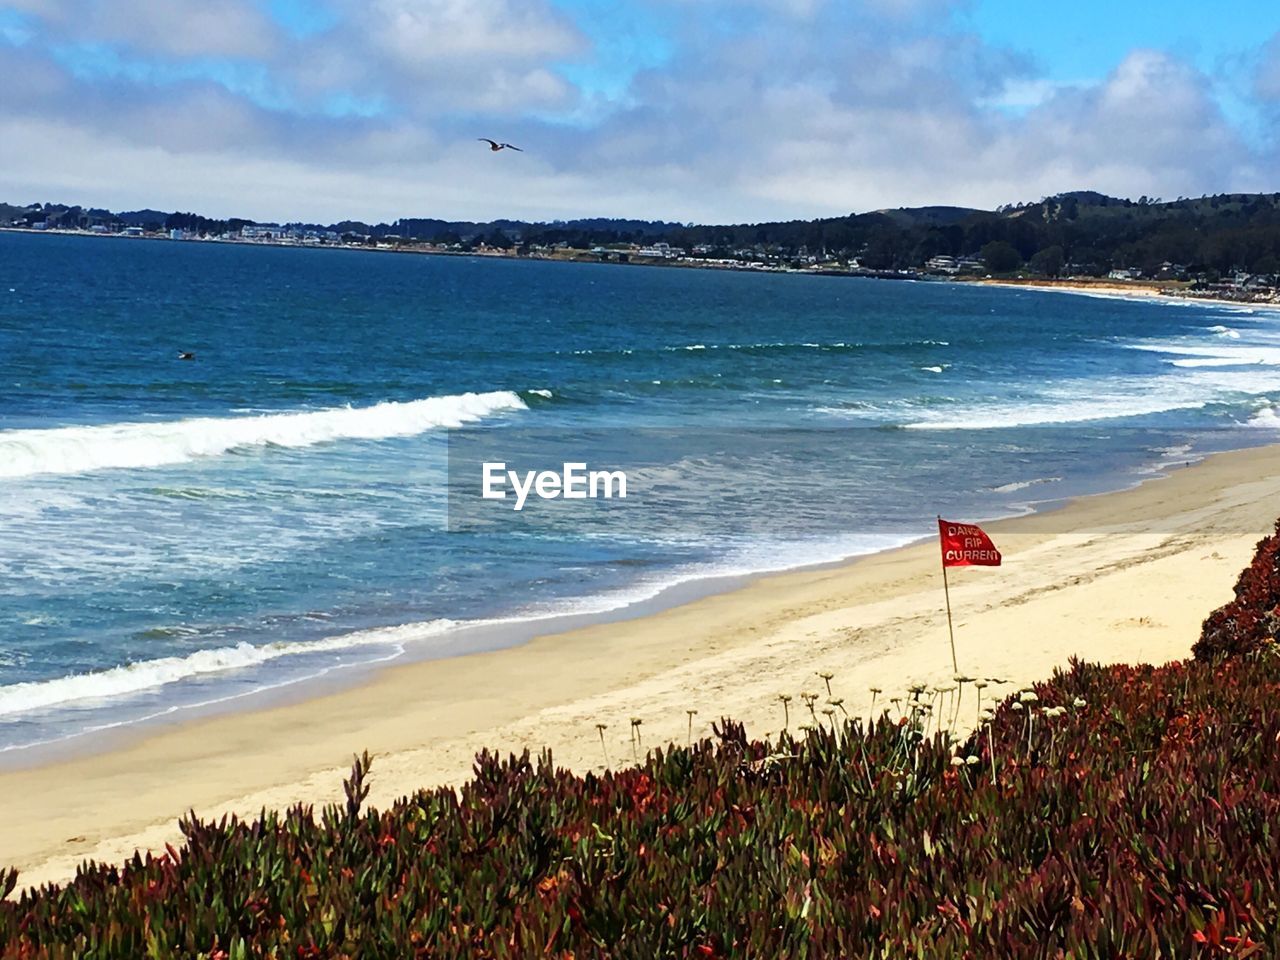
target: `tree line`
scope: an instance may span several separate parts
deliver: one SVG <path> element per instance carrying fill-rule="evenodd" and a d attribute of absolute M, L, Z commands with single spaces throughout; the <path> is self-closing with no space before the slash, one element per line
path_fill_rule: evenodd
<path fill-rule="evenodd" d="M 598 218 L 536 223 L 505 219 L 487 222 L 410 218 L 375 224 L 349 220 L 331 224 L 294 223 L 289 228 L 330 232 L 348 240 L 448 243 L 467 249 L 481 245 L 526 251 L 534 247 L 562 245 L 579 249 L 610 245 L 666 243 L 697 256 L 727 258 L 762 255 L 779 258 L 811 257 L 856 263 L 875 270 L 915 270 L 935 257 L 982 257 L 989 272 L 1094 275 L 1125 267 L 1153 277 L 1170 269 L 1191 275 L 1224 275 L 1237 271 L 1268 275 L 1280 274 L 1280 194 L 1228 194 L 1166 201 L 1143 196 L 1136 201 L 1081 190 L 988 211 L 959 207 L 904 208 L 820 219 L 722 225 L 700 225 L 630 219 Z M 132 225 L 157 230 L 179 229 L 194 235 L 215 236 L 234 234 L 254 221 L 242 218 L 219 219 L 188 212 L 135 211 L 121 213 L 51 203 L 18 207 L 0 204 L 0 222 L 21 225 L 43 220 L 50 226 Z"/>

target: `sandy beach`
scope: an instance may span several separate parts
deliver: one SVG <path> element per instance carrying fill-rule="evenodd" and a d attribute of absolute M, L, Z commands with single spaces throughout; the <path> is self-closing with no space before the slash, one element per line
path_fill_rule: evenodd
<path fill-rule="evenodd" d="M 1062 280 L 1039 279 L 1031 280 L 1009 279 L 984 279 L 976 282 L 986 286 L 1015 287 L 1043 292 L 1065 293 L 1124 299 L 1151 299 L 1167 302 L 1216 305 L 1246 308 L 1280 309 L 1280 302 L 1263 300 L 1203 296 L 1184 292 L 1187 284 L 1140 281 L 1131 282 L 1098 280 L 1097 281 L 1074 279 Z"/>
<path fill-rule="evenodd" d="M 743 720 L 755 736 L 776 733 L 784 721 L 778 694 L 792 693 L 791 723 L 804 722 L 801 691 L 824 692 L 818 671 L 833 672 L 832 689 L 851 712 L 869 710 L 873 685 L 891 691 L 952 678 L 937 543 L 927 542 L 836 566 L 761 577 L 743 587 L 644 617 L 541 637 L 521 647 L 441 661 L 409 663 L 384 670 L 360 685 L 295 703 L 146 730 L 107 752 L 0 774 L 7 815 L 0 822 L 0 860 L 21 870 L 21 886 L 68 879 L 84 858 L 119 862 L 139 847 L 155 849 L 178 838 L 176 819 L 190 807 L 205 816 L 336 800 L 352 753 L 366 748 L 375 755 L 371 803 L 382 804 L 420 787 L 459 782 L 467 777 L 475 751 L 551 747 L 558 761 L 581 771 L 605 764 L 596 724 L 607 723 L 606 746 L 612 764 L 631 761 L 630 717 L 641 718 L 644 746 L 687 737 L 688 710 L 695 710 L 693 734 L 700 737 L 721 715 Z M 1209 610 L 1226 601 L 1255 544 L 1280 515 L 1280 446 L 1221 454 L 1126 491 L 1077 500 L 1057 509 L 987 525 L 1006 558 L 1002 568 L 953 570 L 951 590 L 961 671 L 1025 684 L 1047 676 L 1074 656 L 1096 661 L 1161 662 L 1186 656 Z"/>

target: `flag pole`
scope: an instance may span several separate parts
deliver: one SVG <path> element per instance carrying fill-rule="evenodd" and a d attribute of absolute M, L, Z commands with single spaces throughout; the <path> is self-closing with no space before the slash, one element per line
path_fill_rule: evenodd
<path fill-rule="evenodd" d="M 940 549 L 940 556 L 944 585 L 944 595 L 946 599 L 946 607 L 950 645 L 954 674 L 959 674 L 954 637 L 954 632 L 951 607 L 949 596 L 949 587 L 946 560 L 944 552 Z M 940 527 L 940 537 L 941 535 L 941 518 L 938 514 L 938 519 Z"/>

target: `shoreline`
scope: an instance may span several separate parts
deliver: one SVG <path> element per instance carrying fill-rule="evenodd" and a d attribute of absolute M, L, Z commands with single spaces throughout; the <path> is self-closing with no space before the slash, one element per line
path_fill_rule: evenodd
<path fill-rule="evenodd" d="M 667 608 L 738 588 L 756 578 L 848 563 L 892 547 L 880 546 L 841 556 L 826 550 L 780 564 L 777 556 L 770 559 L 775 566 L 667 571 L 674 575 L 634 590 L 629 586 L 605 594 L 580 597 L 567 609 L 544 609 L 458 622 L 439 635 L 428 629 L 437 621 L 375 626 L 328 636 L 321 640 L 343 640 L 345 636 L 405 629 L 408 638 L 396 652 L 316 668 L 315 672 L 298 672 L 278 682 L 256 686 L 242 682 L 236 692 L 211 693 L 161 702 L 151 714 L 128 714 L 122 709 L 97 725 L 65 736 L 60 730 L 42 740 L 0 750 L 0 773 L 37 767 L 118 749 L 161 731 L 231 713 L 266 710 L 359 686 L 384 669 L 416 663 L 438 661 L 522 645 L 540 635 L 602 625 L 660 613 Z M 1057 285 L 988 280 L 976 282 L 983 286 L 1022 287 L 1037 291 L 1084 293 L 1100 296 L 1133 292 L 1114 284 L 1063 282 Z M 1000 518 L 1045 511 L 1045 503 L 1059 503 L 1065 494 L 1048 501 L 1022 501 L 996 516 Z M 1145 298 L 1167 303 L 1172 300 L 1150 286 L 1140 286 Z M 1086 493 L 1110 492 L 1097 483 L 1083 485 Z M 973 515 L 968 519 L 986 523 L 994 517 Z M 60 236 L 68 232 L 18 231 Z M 294 244 L 265 244 L 243 241 L 248 245 L 299 246 Z M 899 542 L 909 542 L 914 538 L 903 534 Z M 1168 465 L 1155 465 L 1156 472 L 1168 469 Z M 1083 493 L 1078 485 L 1071 495 Z"/>
<path fill-rule="evenodd" d="M 937 682 L 951 678 L 937 557 L 931 540 L 845 561 L 751 577 L 734 588 L 636 616 L 554 632 L 543 630 L 523 645 L 454 657 L 393 663 L 352 686 L 258 709 L 183 720 L 102 752 L 0 773 L 0 783 L 15 800 L 0 830 L 0 845 L 24 886 L 68 879 L 85 857 L 119 863 L 138 847 L 155 849 L 177 838 L 176 819 L 189 807 L 206 816 L 337 800 L 350 755 L 366 748 L 375 755 L 372 802 L 380 805 L 418 788 L 466 780 L 475 751 L 553 748 L 558 762 L 584 772 L 604 762 L 596 723 L 604 723 L 611 762 L 630 761 L 629 718 L 640 717 L 645 745 L 683 739 L 694 708 L 694 736 L 705 735 L 719 716 L 733 716 L 763 736 L 782 726 L 777 694 L 821 687 L 815 671 L 834 671 L 833 687 L 852 713 L 868 712 L 871 684 L 898 691 L 912 681 Z M 1280 445 L 1224 452 L 1118 492 L 1082 497 L 1057 508 L 986 524 L 1007 558 L 1004 568 L 958 572 L 951 587 L 962 669 L 1025 683 L 1043 678 L 1074 654 L 1097 660 L 1166 660 L 1187 655 L 1203 617 L 1226 600 L 1256 541 L 1273 527 L 1280 490 Z"/>
<path fill-rule="evenodd" d="M 988 279 L 954 282 L 975 282 L 982 286 L 1092 296 L 1100 298 L 1185 305 L 1227 306 L 1250 309 L 1280 310 L 1280 300 L 1256 300 L 1198 296 L 1188 291 L 1174 291 L 1170 288 L 1157 286 L 1141 281 L 1129 285 L 1116 281 L 1086 281 L 1077 279 L 1055 280 L 1044 278 L 1027 280 L 1009 279 Z"/>
<path fill-rule="evenodd" d="M 744 588 L 760 578 L 835 569 L 932 540 L 933 534 L 926 523 L 918 534 L 901 534 L 894 543 L 777 566 L 726 569 L 713 565 L 706 569 L 669 571 L 675 578 L 638 587 L 633 584 L 610 593 L 585 595 L 567 609 L 519 612 L 459 622 L 440 634 L 431 631 L 437 620 L 354 630 L 355 634 L 420 628 L 422 634 L 407 640 L 395 654 L 350 662 L 279 682 L 206 700 L 171 705 L 150 714 L 113 721 L 61 737 L 0 749 L 0 775 L 93 756 L 125 747 L 163 731 L 222 716 L 292 705 L 359 686 L 389 669 L 511 649 L 539 638 L 656 615 L 686 604 Z M 969 516 L 967 520 L 985 525 L 1059 510 L 1077 499 L 1126 491 L 1165 476 L 1174 468 L 1199 462 L 1222 451 L 1193 453 L 1187 461 L 1162 461 L 1132 475 L 1129 484 L 1007 504 L 1001 513 Z M 1266 443 L 1228 447 L 1228 451 L 1255 449 Z"/>

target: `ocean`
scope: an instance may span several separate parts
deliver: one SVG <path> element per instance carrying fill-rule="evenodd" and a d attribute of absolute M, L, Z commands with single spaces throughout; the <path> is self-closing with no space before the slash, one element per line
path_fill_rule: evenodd
<path fill-rule="evenodd" d="M 930 534 L 936 513 L 968 521 L 1017 514 L 1078 494 L 1121 488 L 1214 450 L 1273 441 L 1280 423 L 1280 313 L 1240 306 L 1133 301 L 957 284 L 0 233 L 0 757 L 99 731 L 238 702 L 326 677 L 331 683 L 380 662 L 467 652 L 477 624 L 524 624 L 554 615 L 616 613 L 673 585 L 825 562 L 884 549 Z M 626 470 L 632 482 L 626 501 L 563 502 L 522 513 L 459 494 L 482 460 L 536 458 Z"/>

